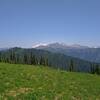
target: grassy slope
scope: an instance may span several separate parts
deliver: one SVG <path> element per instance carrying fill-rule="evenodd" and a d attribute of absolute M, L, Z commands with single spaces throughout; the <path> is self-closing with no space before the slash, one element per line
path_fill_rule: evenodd
<path fill-rule="evenodd" d="M 42 67 L 27 65 L 9 64 L 0 63 L 0 100 L 5 100 L 3 99 L 12 100 L 19 100 L 19 98 L 22 100 L 100 100 L 100 76 L 88 74 L 78 73 L 73 73 L 67 72 L 51 69 L 47 67 Z"/>

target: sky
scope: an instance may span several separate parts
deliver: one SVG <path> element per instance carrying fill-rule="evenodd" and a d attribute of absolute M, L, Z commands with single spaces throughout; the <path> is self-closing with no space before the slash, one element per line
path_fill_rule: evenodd
<path fill-rule="evenodd" d="M 33 44 L 42 43 L 49 43 L 58 42 L 68 44 L 77 44 L 89 46 L 100 46 L 100 0 L 0 0 L 0 48 L 9 47 L 16 47 L 14 46 L 21 47 L 26 47 L 30 48 Z"/>

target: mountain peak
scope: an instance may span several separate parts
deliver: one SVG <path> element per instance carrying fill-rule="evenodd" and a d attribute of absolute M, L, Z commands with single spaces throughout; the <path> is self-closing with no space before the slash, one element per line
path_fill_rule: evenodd
<path fill-rule="evenodd" d="M 43 43 L 35 43 L 37 44 L 33 44 L 32 48 L 36 48 L 42 46 L 47 46 L 49 44 Z"/>
<path fill-rule="evenodd" d="M 61 48 L 66 49 L 67 48 L 71 49 L 71 48 L 75 49 L 79 49 L 90 48 L 87 46 L 82 46 L 78 44 L 66 45 L 68 44 L 56 42 L 54 43 L 49 44 L 43 43 L 34 44 L 32 47 L 33 48 L 39 48 L 39 49 L 47 47 L 54 48 Z"/>

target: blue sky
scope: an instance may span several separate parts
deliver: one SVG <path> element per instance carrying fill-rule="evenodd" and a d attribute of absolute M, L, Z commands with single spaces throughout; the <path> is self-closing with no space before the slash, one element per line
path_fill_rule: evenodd
<path fill-rule="evenodd" d="M 33 44 L 43 42 L 41 43 L 61 42 L 63 42 L 67 44 L 77 44 L 93 46 L 100 46 L 100 0 L 0 0 L 0 48 L 5 47 L 12 47 L 16 46 L 27 47 L 32 47 Z"/>

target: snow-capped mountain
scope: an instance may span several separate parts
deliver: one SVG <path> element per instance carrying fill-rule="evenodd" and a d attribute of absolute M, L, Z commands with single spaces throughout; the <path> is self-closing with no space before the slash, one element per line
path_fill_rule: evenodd
<path fill-rule="evenodd" d="M 91 47 L 78 45 L 79 44 L 67 45 L 63 43 L 53 43 L 51 44 L 38 44 L 33 46 L 34 48 L 39 49 L 46 50 L 51 52 L 62 53 L 66 55 L 79 58 L 85 60 L 95 62 L 100 63 L 100 48 L 96 48 L 92 47 L 94 48 Z"/>
<path fill-rule="evenodd" d="M 56 43 L 47 44 L 43 43 L 35 44 L 31 47 L 34 48 L 41 49 L 45 48 L 49 48 L 47 47 L 52 48 L 58 48 L 56 49 L 61 48 L 66 49 L 71 48 L 69 49 L 74 48 L 78 49 L 81 48 L 79 49 L 84 48 L 90 48 L 87 46 L 83 46 L 76 44 L 71 45 L 67 45 L 64 43 L 60 43 L 56 42 Z"/>
<path fill-rule="evenodd" d="M 49 44 L 42 43 L 38 43 L 36 44 L 35 44 L 31 47 L 33 48 L 37 48 L 41 46 L 47 46 Z"/>

